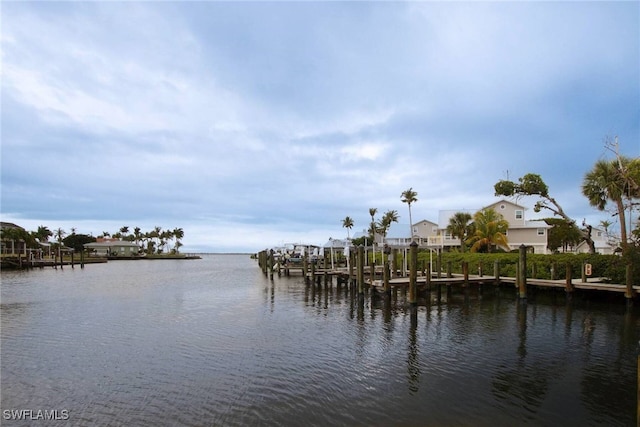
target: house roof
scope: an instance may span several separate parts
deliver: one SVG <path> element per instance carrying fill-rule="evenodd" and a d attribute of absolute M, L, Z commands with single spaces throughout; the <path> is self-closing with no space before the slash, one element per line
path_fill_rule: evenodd
<path fill-rule="evenodd" d="M 347 242 L 345 238 L 345 240 L 337 239 L 330 239 L 330 240 L 322 246 L 325 248 L 343 248 L 347 246 Z"/>
<path fill-rule="evenodd" d="M 482 209 L 492 208 L 493 207 L 503 203 L 512 205 L 516 207 L 521 208 L 524 210 L 528 209 L 527 208 L 523 206 L 503 198 L 495 202 L 485 206 Z"/>
<path fill-rule="evenodd" d="M 389 228 L 386 237 L 392 239 L 403 238 L 408 239 L 411 237 L 409 232 L 410 230 L 409 223 L 392 223 Z"/>
<path fill-rule="evenodd" d="M 13 223 L 7 222 L 0 222 L 0 228 L 5 228 L 12 229 L 10 228 L 24 230 L 24 228 L 17 225 Z"/>

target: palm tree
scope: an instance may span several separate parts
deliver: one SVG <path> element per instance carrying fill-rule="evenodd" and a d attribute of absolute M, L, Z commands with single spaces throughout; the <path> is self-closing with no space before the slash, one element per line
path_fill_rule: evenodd
<path fill-rule="evenodd" d="M 411 241 L 413 241 L 413 227 L 411 209 L 411 204 L 417 202 L 417 196 L 419 194 L 410 188 L 401 193 L 401 201 L 408 204 L 409 211 L 410 229 L 410 233 Z"/>
<path fill-rule="evenodd" d="M 182 245 L 183 244 L 179 241 L 184 237 L 184 232 L 182 228 L 175 228 L 173 231 L 173 235 L 175 239 L 175 244 L 174 248 L 177 254 L 178 252 L 179 254 L 179 249 Z"/>
<path fill-rule="evenodd" d="M 140 243 L 140 241 L 143 236 L 141 232 L 141 231 L 140 227 L 135 227 L 134 230 L 133 236 L 134 240 L 138 246 Z"/>
<path fill-rule="evenodd" d="M 608 201 L 614 202 L 621 225 L 621 245 L 624 252 L 628 242 L 626 224 L 626 217 L 624 200 L 640 196 L 640 192 L 637 188 L 634 181 L 630 180 L 625 172 L 632 161 L 628 158 L 624 157 L 620 157 L 619 159 L 611 161 L 601 160 L 597 161 L 592 170 L 585 175 L 582 185 L 582 194 L 588 198 L 590 204 L 600 210 L 604 212 Z"/>
<path fill-rule="evenodd" d="M 375 237 L 377 229 L 376 230 L 375 215 L 377 212 L 377 208 L 369 208 L 369 213 L 371 217 L 371 223 L 370 230 L 369 230 L 371 234 L 372 242 L 375 242 Z"/>
<path fill-rule="evenodd" d="M 47 227 L 42 225 L 43 226 L 39 226 L 35 234 L 35 238 L 36 237 L 42 242 L 48 242 L 49 237 L 53 237 L 53 232 L 50 231 Z"/>
<path fill-rule="evenodd" d="M 397 223 L 399 219 L 398 212 L 395 210 L 391 210 L 384 213 L 379 225 L 380 225 L 380 230 L 383 236 L 383 242 L 386 238 L 386 236 L 392 222 L 396 222 Z"/>
<path fill-rule="evenodd" d="M 460 243 L 461 251 L 464 252 L 465 250 L 465 241 L 469 232 L 469 224 L 473 217 L 469 213 L 463 212 L 457 212 L 449 219 L 449 223 L 446 229 L 452 236 L 460 239 Z"/>
<path fill-rule="evenodd" d="M 344 218 L 342 222 L 342 226 L 345 228 L 347 228 L 348 234 L 348 240 L 350 240 L 349 230 L 354 226 L 354 222 L 353 219 L 348 216 Z"/>
<path fill-rule="evenodd" d="M 57 240 L 58 243 L 62 244 L 62 241 L 66 234 L 66 233 L 63 229 L 59 228 L 55 231 L 55 236 Z"/>
<path fill-rule="evenodd" d="M 501 246 L 508 250 L 508 242 L 506 237 L 506 233 L 509 226 L 508 222 L 499 214 L 494 210 L 489 208 L 476 212 L 473 218 L 475 230 L 472 236 L 465 242 L 472 244 L 471 251 L 476 252 L 486 248 L 488 252 L 492 252 L 493 246 Z"/>

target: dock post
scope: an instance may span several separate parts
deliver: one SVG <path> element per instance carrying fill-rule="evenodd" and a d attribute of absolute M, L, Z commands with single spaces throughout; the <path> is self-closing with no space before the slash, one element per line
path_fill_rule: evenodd
<path fill-rule="evenodd" d="M 71 268 L 74 269 L 74 251 L 71 251 Z"/>
<path fill-rule="evenodd" d="M 452 263 L 451 261 L 447 261 L 447 267 L 446 276 L 447 278 L 451 278 L 452 276 Z"/>
<path fill-rule="evenodd" d="M 494 269 L 495 285 L 498 286 L 499 286 L 500 282 L 500 265 L 498 260 L 497 260 L 495 261 L 494 262 Z"/>
<path fill-rule="evenodd" d="M 412 305 L 416 305 L 417 301 L 417 253 L 418 245 L 414 240 L 410 245 L 409 268 L 409 275 L 410 279 L 409 286 L 409 303 Z"/>
<path fill-rule="evenodd" d="M 308 261 L 306 253 L 302 255 L 303 273 L 305 284 L 309 284 L 308 269 Z"/>
<path fill-rule="evenodd" d="M 519 248 L 519 268 L 518 274 L 519 296 L 520 299 L 527 299 L 527 285 L 526 278 L 527 274 L 526 257 L 526 247 L 523 243 Z"/>
<path fill-rule="evenodd" d="M 425 276 L 426 284 L 426 288 L 429 292 L 431 289 L 431 282 L 432 276 L 431 267 L 428 263 L 426 266 Z"/>
<path fill-rule="evenodd" d="M 328 266 L 328 256 L 329 254 L 325 252 L 324 255 L 323 259 L 324 277 L 324 281 L 325 285 L 328 285 L 329 281 Z"/>
<path fill-rule="evenodd" d="M 395 248 L 392 251 L 392 260 L 391 264 L 392 272 L 392 276 L 390 277 L 394 278 L 397 277 L 398 266 L 397 265 L 398 250 L 399 249 Z"/>
<path fill-rule="evenodd" d="M 551 280 L 555 280 L 556 276 L 557 268 L 557 263 L 558 262 L 554 261 L 551 266 L 550 277 Z"/>
<path fill-rule="evenodd" d="M 364 247 L 359 244 L 357 254 L 357 278 L 358 294 L 361 295 L 364 293 Z"/>
<path fill-rule="evenodd" d="M 80 253 L 80 261 L 81 269 L 85 268 L 84 267 L 84 251 L 83 249 Z"/>
<path fill-rule="evenodd" d="M 357 253 L 354 251 L 349 251 L 348 266 L 348 275 L 349 277 L 347 282 L 350 288 L 355 283 L 354 276 L 354 266 Z"/>
<path fill-rule="evenodd" d="M 274 251 L 272 248 L 269 252 L 268 268 L 269 276 L 270 279 L 273 279 L 274 275 L 273 271 L 274 263 Z"/>
<path fill-rule="evenodd" d="M 586 263 L 584 262 L 582 263 L 581 272 L 581 281 L 582 283 L 586 283 L 587 282 L 586 273 Z"/>
<path fill-rule="evenodd" d="M 628 306 L 632 304 L 632 299 L 634 296 L 634 292 L 632 284 L 632 271 L 633 265 L 629 263 L 629 264 L 626 265 L 625 277 L 626 281 L 626 285 L 625 296 L 627 299 Z"/>
<path fill-rule="evenodd" d="M 375 277 L 375 246 L 372 245 L 372 252 L 371 250 L 372 258 L 370 264 L 370 284 L 373 285 Z"/>
<path fill-rule="evenodd" d="M 479 261 L 478 264 L 478 273 L 480 277 L 483 277 L 483 265 L 482 261 Z"/>
<path fill-rule="evenodd" d="M 573 284 L 572 281 L 572 267 L 571 265 L 568 261 L 566 264 L 565 286 L 565 291 L 568 299 L 570 299 L 574 290 Z"/>
<path fill-rule="evenodd" d="M 532 266 L 532 278 L 536 279 L 537 277 L 537 264 L 533 263 Z"/>
<path fill-rule="evenodd" d="M 442 262 L 442 251 L 438 251 L 438 254 L 436 260 L 436 265 L 437 277 L 438 279 L 441 278 Z"/>
<path fill-rule="evenodd" d="M 384 290 L 387 297 L 390 297 L 391 290 L 390 285 L 390 272 L 389 261 L 388 257 L 390 252 L 390 248 L 385 243 L 382 255 L 383 273 Z"/>

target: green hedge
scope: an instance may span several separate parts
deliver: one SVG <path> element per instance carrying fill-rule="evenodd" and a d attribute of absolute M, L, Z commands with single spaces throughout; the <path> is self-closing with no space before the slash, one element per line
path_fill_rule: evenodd
<path fill-rule="evenodd" d="M 527 254 L 527 277 L 546 279 L 552 279 L 552 267 L 556 269 L 553 274 L 555 279 L 562 279 L 566 277 L 566 267 L 570 266 L 572 273 L 572 277 L 577 278 L 581 277 L 583 265 L 587 263 L 592 265 L 592 273 L 590 277 L 599 277 L 608 279 L 613 283 L 626 284 L 626 262 L 618 255 L 566 254 L 555 254 L 551 255 L 533 254 Z M 462 261 L 468 262 L 470 274 L 477 274 L 481 265 L 485 275 L 493 275 L 495 261 L 499 263 L 500 275 L 504 277 L 515 277 L 519 253 L 497 253 L 493 254 L 481 253 L 459 253 L 451 252 L 442 254 L 442 272 L 446 271 L 447 263 L 451 262 L 452 273 L 462 273 Z M 430 254 L 427 250 L 418 254 L 418 265 L 426 265 L 430 259 Z M 640 284 L 640 268 L 632 268 L 632 280 L 634 284 Z M 436 267 L 436 258 L 433 256 L 434 270 Z"/>

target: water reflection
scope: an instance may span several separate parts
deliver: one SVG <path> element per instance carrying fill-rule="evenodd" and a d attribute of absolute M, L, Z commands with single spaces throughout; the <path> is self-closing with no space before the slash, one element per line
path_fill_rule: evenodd
<path fill-rule="evenodd" d="M 427 375 L 457 375 L 457 371 L 485 370 L 490 374 L 491 394 L 496 401 L 504 403 L 507 408 L 521 408 L 526 419 L 535 420 L 543 413 L 557 411 L 558 402 L 563 402 L 565 412 L 585 407 L 590 417 L 603 421 L 619 420 L 619 410 L 634 408 L 636 402 L 630 392 L 635 391 L 635 380 L 628 355 L 635 353 L 631 345 L 638 339 L 638 318 L 636 310 L 628 309 L 622 316 L 592 309 L 597 303 L 559 297 L 557 293 L 537 294 L 529 300 L 520 300 L 512 293 L 497 288 L 486 290 L 463 289 L 459 292 L 449 290 L 445 293 L 437 287 L 422 295 L 417 306 L 407 304 L 406 293 L 397 290 L 389 296 L 357 293 L 352 287 L 344 286 L 342 292 L 331 286 L 306 285 L 304 303 L 329 311 L 336 308 L 340 294 L 349 304 L 349 318 L 357 321 L 357 358 L 367 358 L 367 350 L 378 333 L 385 342 L 398 342 L 398 321 L 407 315 L 406 340 L 406 390 L 411 395 L 437 392 L 428 388 L 422 391 L 421 383 Z M 478 354 L 464 353 L 484 340 L 494 344 L 477 348 Z M 423 354 L 420 349 L 426 345 L 434 355 Z M 448 357 L 446 361 L 430 359 L 433 355 Z M 568 399 L 565 395 L 575 385 L 577 390 Z M 380 312 L 380 331 L 375 330 Z M 618 331 L 613 326 L 621 318 Z M 510 342 L 513 356 L 508 355 Z"/>

